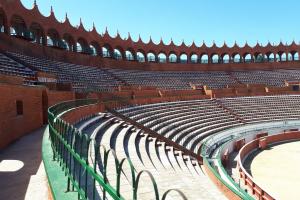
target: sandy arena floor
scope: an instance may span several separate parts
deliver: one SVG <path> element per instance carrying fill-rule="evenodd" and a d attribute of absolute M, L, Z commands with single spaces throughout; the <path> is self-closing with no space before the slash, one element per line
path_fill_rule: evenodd
<path fill-rule="evenodd" d="M 272 146 L 268 149 L 263 151 L 254 153 L 256 154 L 254 158 L 250 159 L 253 155 L 246 161 L 245 166 L 249 171 L 252 175 L 257 184 L 270 193 L 274 198 L 282 200 L 300 200 L 300 141 L 296 141 Z"/>

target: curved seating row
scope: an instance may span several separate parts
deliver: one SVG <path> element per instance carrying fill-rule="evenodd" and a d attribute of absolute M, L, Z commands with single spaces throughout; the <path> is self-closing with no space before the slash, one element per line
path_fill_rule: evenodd
<path fill-rule="evenodd" d="M 229 112 L 226 111 L 215 102 L 215 100 L 197 100 L 193 101 L 187 101 L 167 103 L 146 105 L 134 107 L 130 107 L 118 110 L 121 113 L 161 134 L 188 149 L 193 151 L 198 154 L 200 153 L 201 142 L 204 138 L 227 128 L 240 125 L 242 122 Z"/>
<path fill-rule="evenodd" d="M 209 179 L 202 170 L 203 170 L 196 160 L 186 155 L 182 155 L 180 151 L 177 151 L 161 142 L 157 142 L 156 138 L 152 138 L 145 133 L 131 125 L 128 125 L 123 121 L 112 115 L 99 113 L 76 124 L 78 129 L 87 134 L 99 144 L 106 146 L 108 148 L 114 149 L 118 158 L 130 158 L 136 171 L 147 170 L 151 172 L 158 184 L 159 193 L 162 194 L 169 188 L 178 189 L 184 193 L 188 199 L 226 199 L 224 196 Z M 154 194 L 151 183 L 147 177 L 142 177 L 138 192 L 139 199 L 154 199 Z M 132 182 L 130 178 L 130 169 L 125 167 L 123 171 L 124 178 L 121 183 L 120 190 L 125 199 L 132 199 L 132 190 L 131 186 Z M 116 176 L 114 168 L 115 162 L 112 156 L 108 161 L 109 170 L 108 181 L 112 186 L 116 185 Z M 177 193 L 168 194 L 168 199 L 182 199 Z M 103 174 L 103 160 L 98 160 L 99 172 Z"/>
<path fill-rule="evenodd" d="M 34 67 L 38 70 L 56 75 L 59 83 L 72 83 L 74 90 L 78 92 L 95 91 L 112 91 L 114 87 L 116 87 L 119 85 L 123 85 L 119 81 L 115 79 L 109 74 L 104 70 L 99 68 L 87 66 L 78 65 L 67 63 L 55 61 L 43 58 L 32 57 L 17 53 L 11 52 L 7 52 L 11 55 Z"/>
<path fill-rule="evenodd" d="M 5 55 L 1 53 L 0 54 L 0 74 L 11 75 L 26 78 L 33 78 L 35 74 L 32 70 L 17 62 L 11 59 Z M 24 81 L 25 84 L 29 84 L 30 85 L 34 84 L 34 82 L 32 82 L 28 80 L 29 81 Z"/>
<path fill-rule="evenodd" d="M 12 52 L 5 52 L 15 58 L 34 67 L 38 70 L 56 75 L 59 83 L 71 83 L 76 91 L 82 92 L 91 91 L 111 91 L 117 86 L 125 84 L 143 86 L 150 86 L 162 89 L 175 90 L 184 90 L 191 89 L 191 85 L 198 86 L 207 86 L 214 89 L 222 88 L 226 88 L 227 85 L 248 84 L 261 84 L 269 86 L 283 87 L 285 85 L 285 81 L 299 81 L 300 70 L 269 70 L 264 71 L 260 70 L 248 71 L 234 71 L 230 72 L 220 71 L 209 71 L 205 72 L 193 71 L 181 71 L 177 72 L 167 71 L 152 71 L 130 70 L 107 68 L 98 68 L 89 66 L 85 66 L 67 63 L 41 58 L 33 57 L 18 53 Z M 0 73 L 10 74 L 25 77 L 31 77 L 34 73 L 32 71 L 4 55 L 0 54 Z"/>
<path fill-rule="evenodd" d="M 192 151 L 199 154 L 202 141 L 205 137 L 226 129 L 246 123 L 265 122 L 269 121 L 290 120 L 300 119 L 300 95 L 283 95 L 281 96 L 265 96 L 251 97 L 229 98 L 207 100 L 200 100 L 176 102 L 172 102 L 156 104 L 144 105 L 124 108 L 117 110 L 122 114 L 136 121 Z"/>
<path fill-rule="evenodd" d="M 223 106 L 230 110 L 243 120 L 248 123 L 267 121 L 283 120 L 287 120 L 300 119 L 300 95 L 282 95 L 280 96 L 262 96 L 254 97 L 232 98 L 224 98 L 218 100 Z"/>

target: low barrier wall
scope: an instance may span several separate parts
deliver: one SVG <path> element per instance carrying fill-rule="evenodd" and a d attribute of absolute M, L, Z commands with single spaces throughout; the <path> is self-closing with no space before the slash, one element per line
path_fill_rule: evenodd
<path fill-rule="evenodd" d="M 239 153 L 238 160 L 238 168 L 240 173 L 240 177 L 244 182 L 244 184 L 250 188 L 253 195 L 255 195 L 258 199 L 265 200 L 275 200 L 275 198 L 271 196 L 268 192 L 255 183 L 255 181 L 251 175 L 247 172 L 243 166 L 243 162 L 251 152 L 259 148 L 260 148 L 260 141 L 263 140 L 267 145 L 276 143 L 280 142 L 284 142 L 292 140 L 300 140 L 300 132 L 285 132 L 287 133 L 278 134 L 256 139 L 250 142 L 243 146 Z"/>
<path fill-rule="evenodd" d="M 206 159 L 204 157 L 203 165 L 207 174 L 211 180 L 219 189 L 228 199 L 233 200 L 241 200 L 243 199 L 242 196 L 239 195 L 235 193 L 233 189 L 231 189 L 229 185 L 226 184 L 226 182 L 222 181 L 221 177 L 216 173 L 214 173 L 214 171 L 211 167 Z"/>

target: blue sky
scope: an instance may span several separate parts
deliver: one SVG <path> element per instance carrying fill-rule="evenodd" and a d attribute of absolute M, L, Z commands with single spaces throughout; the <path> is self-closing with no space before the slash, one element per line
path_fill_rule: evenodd
<path fill-rule="evenodd" d="M 281 40 L 285 43 L 291 43 L 294 39 L 298 44 L 300 40 L 300 0 L 277 0 L 273 1 L 269 0 L 143 0 L 55 0 L 36 0 L 43 15 L 48 16 L 52 4 L 57 20 L 64 21 L 66 11 L 70 20 L 73 25 L 78 25 L 81 17 L 86 29 L 91 29 L 94 21 L 98 31 L 101 34 L 107 28 L 112 36 L 116 35 L 118 29 L 122 37 L 127 37 L 129 31 L 134 40 L 138 39 L 139 33 L 144 42 L 148 42 L 150 35 L 155 43 L 158 43 L 161 37 L 167 45 L 172 37 L 175 44 L 181 44 L 182 40 L 189 46 L 194 39 L 197 46 L 201 45 L 204 40 L 207 45 L 211 45 L 214 41 L 218 46 L 222 46 L 225 40 L 230 47 L 236 41 L 240 46 L 244 45 L 246 41 L 253 46 L 257 41 L 264 45 L 269 41 L 277 45 Z M 25 7 L 32 8 L 33 0 L 21 0 Z"/>

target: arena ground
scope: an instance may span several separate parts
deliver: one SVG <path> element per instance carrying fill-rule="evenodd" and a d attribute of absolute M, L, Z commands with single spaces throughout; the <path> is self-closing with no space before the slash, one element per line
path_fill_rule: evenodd
<path fill-rule="evenodd" d="M 295 141 L 271 146 L 267 149 L 263 151 L 254 152 L 245 163 L 245 167 L 252 175 L 257 184 L 267 191 L 277 199 L 288 200 L 296 199 L 300 199 L 300 172 L 299 174 L 300 160 L 299 158 L 300 154 L 300 141 Z"/>

